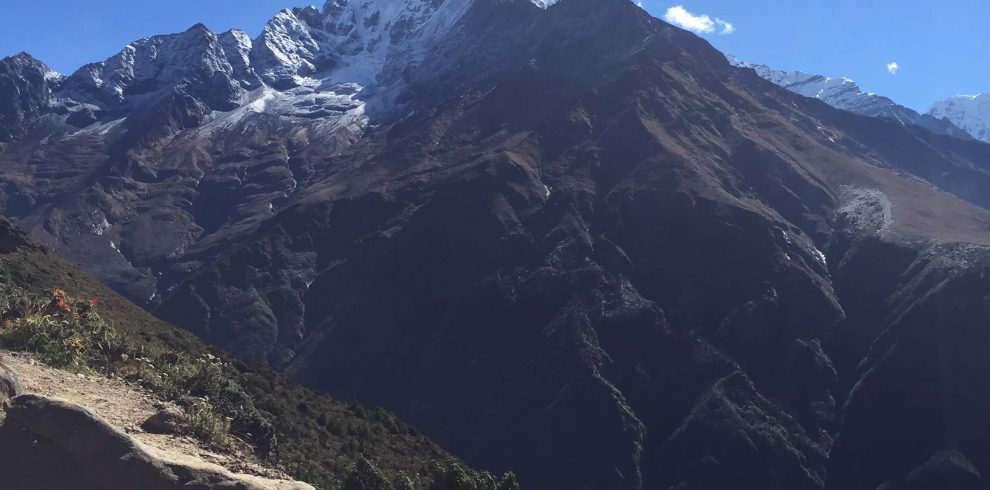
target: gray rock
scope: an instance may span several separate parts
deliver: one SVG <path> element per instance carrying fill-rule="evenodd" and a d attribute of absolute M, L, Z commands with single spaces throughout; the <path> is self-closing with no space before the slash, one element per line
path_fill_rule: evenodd
<path fill-rule="evenodd" d="M 167 407 L 160 410 L 142 423 L 141 429 L 148 433 L 157 434 L 177 434 L 181 432 L 182 422 L 185 414 L 179 409 L 172 407 Z"/>
<path fill-rule="evenodd" d="M 0 408 L 3 408 L 7 406 L 9 400 L 22 394 L 22 390 L 17 377 L 15 373 L 4 365 L 0 364 Z"/>
<path fill-rule="evenodd" d="M 71 488 L 91 488 L 105 490 L 133 490 L 210 489 L 254 490 L 263 488 L 236 480 L 231 475 L 206 467 L 195 467 L 163 461 L 146 452 L 136 442 L 84 408 L 66 402 L 34 395 L 21 395 L 12 400 L 4 426 L 0 428 L 0 449 L 6 454 L 16 455 L 17 465 L 4 470 L 17 472 L 19 468 L 38 468 L 51 467 L 57 460 L 59 469 L 58 474 L 41 474 L 36 477 L 72 482 Z M 15 474 L 14 479 L 32 476 Z"/>

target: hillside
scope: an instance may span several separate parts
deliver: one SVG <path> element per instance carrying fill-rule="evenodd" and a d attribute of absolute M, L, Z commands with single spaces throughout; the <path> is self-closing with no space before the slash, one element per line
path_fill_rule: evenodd
<path fill-rule="evenodd" d="M 202 343 L 192 335 L 155 318 L 30 239 L 0 217 L 0 261 L 4 276 L 0 298 L 5 325 L 0 330 L 0 344 L 7 348 L 19 348 L 41 356 L 43 361 L 73 371 L 114 378 L 99 384 L 102 391 L 73 394 L 65 382 L 46 389 L 38 377 L 39 368 L 29 368 L 15 358 L 8 359 L 28 392 L 64 398 L 82 395 L 77 401 L 116 421 L 107 411 L 127 410 L 124 400 L 136 389 L 145 390 L 160 403 L 185 405 L 193 438 L 206 448 L 213 446 L 223 452 L 240 451 L 233 460 L 218 456 L 219 463 L 239 467 L 276 468 L 322 488 L 335 488 L 370 461 L 388 480 L 408 479 L 412 489 L 460 472 L 473 478 L 472 473 L 419 432 L 382 410 L 369 411 L 357 404 L 345 404 L 306 389 L 269 369 L 229 360 L 227 355 Z M 191 386 L 207 382 L 218 387 L 202 392 Z M 456 488 L 478 489 L 470 478 Z M 45 333 L 48 322 L 57 332 Z M 46 342 L 44 335 L 57 335 Z M 76 305 L 75 298 L 87 298 Z M 224 403 L 236 404 L 230 410 Z"/>
<path fill-rule="evenodd" d="M 7 420 L 0 420 L 0 450 L 4 455 L 0 468 L 4 475 L 5 489 L 24 490 L 36 488 L 87 488 L 87 480 L 104 478 L 103 485 L 124 479 L 121 471 L 114 471 L 112 459 L 100 459 L 97 449 L 111 445 L 113 439 L 122 439 L 138 460 L 157 461 L 160 467 L 175 467 L 174 474 L 187 474 L 200 484 L 212 488 L 207 482 L 213 480 L 218 487 L 239 485 L 252 490 L 313 490 L 312 486 L 286 480 L 284 476 L 264 466 L 248 463 L 252 456 L 202 447 L 193 439 L 176 434 L 146 432 L 139 427 L 160 412 L 159 407 L 164 405 L 170 410 L 181 410 L 138 386 L 119 380 L 109 380 L 101 376 L 85 376 L 48 367 L 27 355 L 2 351 L 1 386 L 10 383 L 19 387 L 21 398 L 1 401 Z M 68 432 L 54 435 L 44 427 L 55 427 L 73 415 L 74 410 L 85 413 L 84 419 L 92 426 L 77 431 L 87 430 L 87 440 L 74 455 Z M 56 447 L 63 450 L 60 473 L 52 474 L 41 470 L 52 463 L 50 456 L 58 453 Z M 85 475 L 77 473 L 72 460 L 85 458 L 84 450 L 92 455 Z M 35 444 L 23 445 L 25 437 L 10 429 L 13 424 L 21 424 L 23 430 L 30 431 Z M 51 448 L 40 449 L 40 442 L 47 434 Z M 153 481 L 144 481 L 144 485 L 154 485 Z M 7 393 L 0 393 L 0 398 L 6 398 Z"/>

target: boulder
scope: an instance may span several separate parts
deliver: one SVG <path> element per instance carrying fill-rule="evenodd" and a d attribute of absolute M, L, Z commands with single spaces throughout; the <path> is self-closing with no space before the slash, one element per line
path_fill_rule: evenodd
<path fill-rule="evenodd" d="M 177 434 L 181 432 L 182 422 L 185 414 L 179 409 L 172 407 L 167 407 L 160 410 L 142 423 L 141 429 L 148 433 L 157 434 Z"/>
<path fill-rule="evenodd" d="M 0 408 L 5 408 L 7 405 L 10 399 L 21 395 L 22 391 L 17 377 L 15 373 L 4 365 L 0 364 Z"/>
<path fill-rule="evenodd" d="M 35 395 L 22 395 L 11 400 L 7 420 L 0 428 L 0 450 L 5 456 L 0 463 L 0 472 L 14 481 L 28 481 L 31 485 L 22 484 L 21 488 L 61 488 L 111 490 L 150 490 L 197 489 L 260 490 L 276 487 L 246 479 L 242 480 L 218 467 L 208 465 L 196 466 L 163 460 L 151 454 L 132 439 L 86 409 L 63 401 Z M 59 472 L 45 471 L 57 462 Z M 300 483 L 299 489 L 312 488 Z"/>

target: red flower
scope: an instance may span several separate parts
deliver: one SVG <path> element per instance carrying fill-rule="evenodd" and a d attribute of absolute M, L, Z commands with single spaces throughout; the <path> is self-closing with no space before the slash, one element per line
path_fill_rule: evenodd
<path fill-rule="evenodd" d="M 99 302 L 95 299 L 90 299 L 89 302 L 91 306 L 96 306 L 98 303 Z"/>

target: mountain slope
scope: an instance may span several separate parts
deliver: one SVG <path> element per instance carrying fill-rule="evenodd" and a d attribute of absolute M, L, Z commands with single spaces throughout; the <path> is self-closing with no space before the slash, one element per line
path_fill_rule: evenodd
<path fill-rule="evenodd" d="M 932 114 L 921 114 L 911 109 L 897 104 L 889 98 L 872 93 L 865 92 L 852 80 L 845 78 L 834 78 L 797 71 L 786 71 L 774 69 L 766 65 L 757 65 L 746 63 L 730 57 L 732 64 L 740 67 L 753 69 L 761 77 L 791 91 L 805 96 L 819 99 L 833 107 L 866 116 L 890 119 L 905 125 L 913 125 L 925 128 L 933 132 L 967 139 L 971 137 L 970 133 L 954 124 Z"/>
<path fill-rule="evenodd" d="M 345 88 L 334 67 L 356 65 L 346 42 L 312 43 L 345 4 L 294 12 L 283 24 L 296 53 L 252 95 L 230 110 L 213 109 L 192 77 L 157 99 L 134 99 L 85 130 L 75 132 L 51 114 L 3 149 L 4 205 L 18 220 L 106 278 L 134 276 L 148 281 L 154 313 L 244 357 L 270 365 L 339 398 L 388 407 L 470 463 L 497 471 L 511 468 L 535 488 L 939 489 L 990 470 L 984 416 L 989 404 L 977 382 L 990 374 L 978 354 L 989 346 L 982 327 L 990 238 L 990 147 L 881 118 L 862 117 L 792 93 L 736 66 L 698 37 L 653 19 L 627 0 L 564 0 L 544 10 L 525 0 L 444 3 L 442 9 L 464 6 L 458 17 L 408 17 L 415 26 L 443 26 L 400 35 L 395 53 L 420 53 L 423 58 L 374 58 L 374 81 Z M 414 12 L 438 12 L 435 2 L 399 2 Z M 130 291 L 139 280 L 117 280 L 117 288 Z M 374 21 L 343 26 L 360 34 Z M 416 61 L 399 69 L 385 69 L 404 59 Z"/>
<path fill-rule="evenodd" d="M 267 423 L 250 429 L 254 434 L 241 432 L 236 434 L 244 444 L 250 444 L 265 464 L 276 465 L 310 482 L 326 485 L 343 480 L 354 465 L 363 458 L 373 461 L 391 478 L 402 472 L 412 475 L 423 474 L 428 480 L 431 462 L 453 459 L 418 432 L 381 410 L 370 412 L 357 404 L 343 403 L 305 389 L 268 369 L 236 361 L 229 364 L 229 379 L 221 380 L 232 389 L 244 390 L 242 396 L 256 407 Z M 68 291 L 83 298 L 92 298 L 101 317 L 114 328 L 120 339 L 133 343 L 132 348 L 149 356 L 160 355 L 175 359 L 200 359 L 216 353 L 217 362 L 223 362 L 229 357 L 204 344 L 189 333 L 156 319 L 80 271 L 74 266 L 33 242 L 4 219 L 0 218 L 0 261 L 5 275 L 2 294 L 5 329 L 15 320 L 9 313 L 19 310 L 22 299 L 11 296 L 12 287 L 29 291 Z M 241 464 L 250 464 L 250 459 L 243 455 Z M 24 380 L 25 387 L 37 381 Z M 461 468 L 455 461 L 450 468 Z"/>
<path fill-rule="evenodd" d="M 942 101 L 936 102 L 927 114 L 933 117 L 947 120 L 966 131 L 975 138 L 984 141 L 990 142 L 990 94 L 981 94 L 973 96 L 958 96 Z"/>

